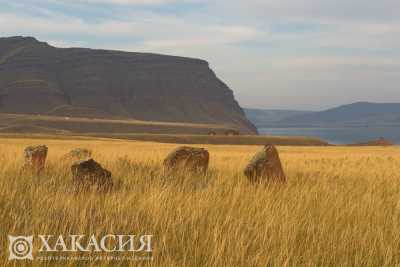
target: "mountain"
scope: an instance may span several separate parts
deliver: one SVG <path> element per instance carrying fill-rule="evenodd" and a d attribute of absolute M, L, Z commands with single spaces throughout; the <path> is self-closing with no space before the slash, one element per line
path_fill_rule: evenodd
<path fill-rule="evenodd" d="M 145 53 L 138 53 L 80 48 L 57 48 L 30 37 L 0 38 L 0 113 L 6 113 L 97 118 L 128 118 L 149 121 L 221 124 L 239 129 L 243 133 L 257 134 L 255 126 L 247 119 L 243 111 L 235 99 L 232 90 L 215 75 L 205 60 Z"/>
<path fill-rule="evenodd" d="M 345 105 L 319 112 L 288 117 L 283 119 L 277 123 L 281 125 L 301 126 L 363 126 L 396 125 L 400 125 L 400 103 L 381 103 L 357 102 L 349 105 Z"/>
<path fill-rule="evenodd" d="M 400 103 L 380 103 L 359 102 L 351 104 L 345 105 L 318 112 L 310 111 L 276 110 L 244 109 L 247 116 L 258 128 L 269 127 L 309 127 L 362 126 L 383 126 L 400 125 Z"/>
<path fill-rule="evenodd" d="M 314 113 L 313 111 L 306 111 L 284 110 L 274 110 L 260 109 L 244 108 L 244 111 L 248 119 L 258 128 L 269 127 L 279 123 L 281 121 L 293 117 L 297 116 L 308 115 Z"/>

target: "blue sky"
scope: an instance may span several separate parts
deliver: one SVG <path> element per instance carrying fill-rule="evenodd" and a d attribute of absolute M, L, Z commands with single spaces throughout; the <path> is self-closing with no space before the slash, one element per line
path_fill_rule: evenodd
<path fill-rule="evenodd" d="M 0 36 L 25 35 L 34 37 L 60 47 L 88 47 L 161 53 L 201 58 L 207 60 L 220 78 L 230 86 L 242 106 L 249 107 L 316 110 L 357 101 L 400 102 L 400 0 L 369 1 L 365 0 L 254 0 L 241 1 L 237 0 L 30 0 L 8 1 L 0 0 Z"/>

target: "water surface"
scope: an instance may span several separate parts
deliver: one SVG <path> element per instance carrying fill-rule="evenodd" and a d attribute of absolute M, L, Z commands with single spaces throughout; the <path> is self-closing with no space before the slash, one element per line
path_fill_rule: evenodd
<path fill-rule="evenodd" d="M 395 126 L 391 127 L 346 127 L 324 128 L 258 128 L 260 134 L 270 135 L 287 136 L 305 136 L 318 137 L 333 144 L 345 144 L 363 142 L 373 140 L 378 138 L 383 137 L 397 144 L 400 144 L 400 126 Z"/>

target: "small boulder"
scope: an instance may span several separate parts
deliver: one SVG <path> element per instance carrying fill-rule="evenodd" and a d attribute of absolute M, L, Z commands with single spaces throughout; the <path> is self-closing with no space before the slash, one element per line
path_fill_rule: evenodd
<path fill-rule="evenodd" d="M 39 173 L 44 170 L 46 160 L 47 156 L 48 150 L 47 146 L 43 145 L 38 145 L 40 146 L 30 146 L 25 148 L 24 153 L 24 157 L 25 161 L 24 165 L 23 170 L 37 172 L 35 173 Z"/>
<path fill-rule="evenodd" d="M 71 166 L 71 170 L 73 178 L 73 183 L 80 189 L 87 189 L 92 186 L 97 186 L 97 189 L 104 190 L 102 191 L 107 191 L 111 189 L 113 185 L 113 182 L 111 176 L 111 172 L 105 169 L 98 163 L 92 159 L 85 160 L 79 161 L 75 163 Z"/>
<path fill-rule="evenodd" d="M 246 167 L 244 171 L 245 176 L 252 182 L 258 183 L 263 181 L 268 182 L 277 182 L 286 183 L 286 177 L 283 170 L 279 155 L 277 149 L 273 146 L 266 146 L 254 156 Z"/>
<path fill-rule="evenodd" d="M 166 170 L 171 171 L 188 170 L 188 171 L 204 173 L 207 171 L 209 162 L 209 152 L 203 148 L 199 148 L 183 146 L 177 148 L 168 155 L 164 161 L 163 164 Z"/>
<path fill-rule="evenodd" d="M 238 136 L 240 133 L 238 131 L 234 130 L 227 130 L 226 132 L 225 130 L 225 135 L 230 136 Z"/>
<path fill-rule="evenodd" d="M 88 149 L 82 148 L 75 148 L 65 155 L 64 158 L 69 159 L 78 160 L 82 160 L 91 158 L 92 154 L 92 151 Z"/>

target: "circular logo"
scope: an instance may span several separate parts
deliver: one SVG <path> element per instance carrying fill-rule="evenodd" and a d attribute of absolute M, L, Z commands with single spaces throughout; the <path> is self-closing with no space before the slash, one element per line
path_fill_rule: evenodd
<path fill-rule="evenodd" d="M 32 259 L 32 242 L 33 238 L 32 236 L 26 237 L 28 236 L 9 236 L 9 250 L 10 256 L 9 254 L 9 259 Z"/>

